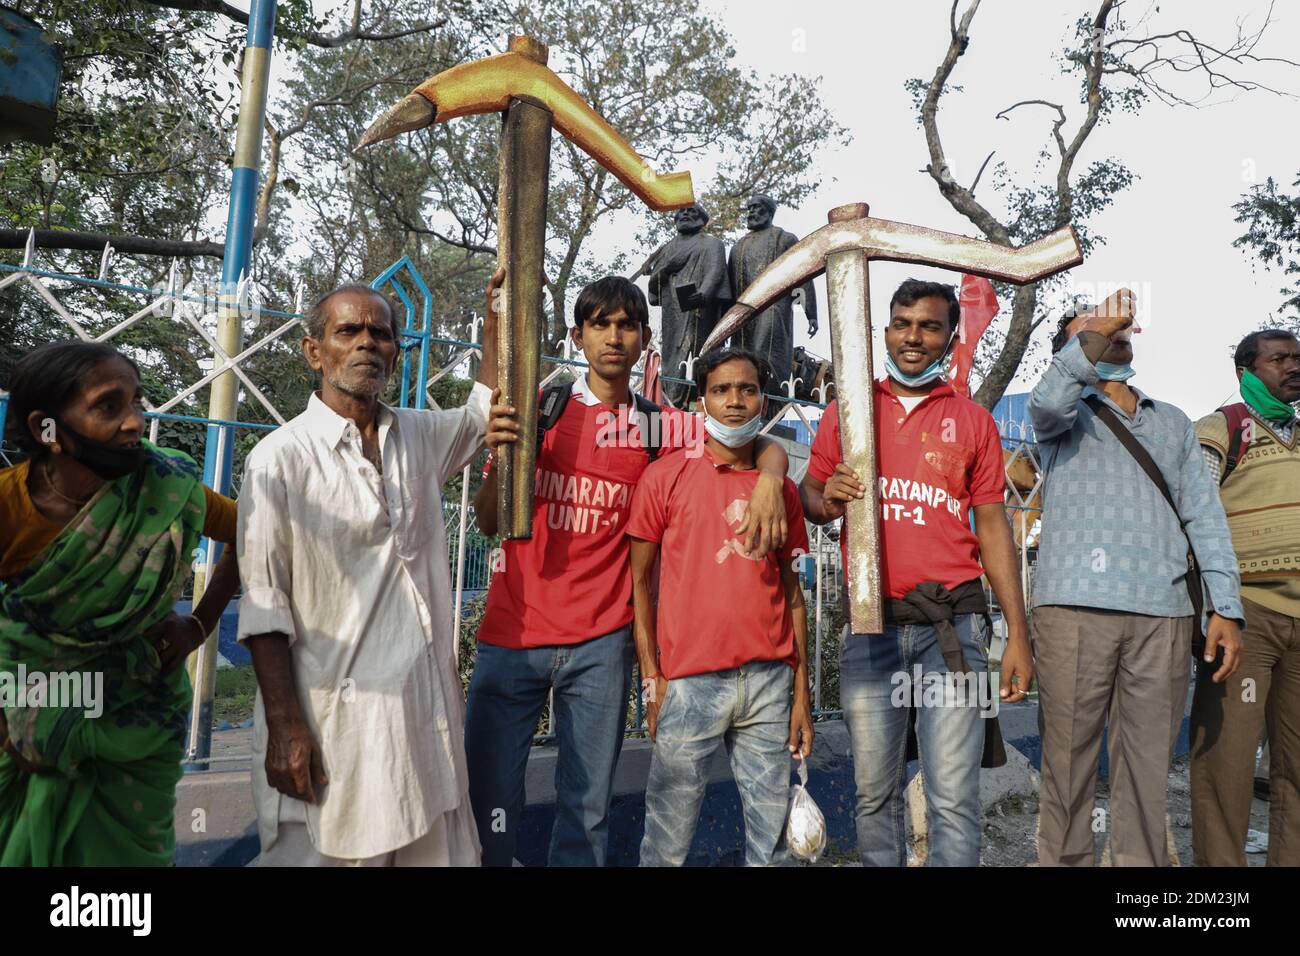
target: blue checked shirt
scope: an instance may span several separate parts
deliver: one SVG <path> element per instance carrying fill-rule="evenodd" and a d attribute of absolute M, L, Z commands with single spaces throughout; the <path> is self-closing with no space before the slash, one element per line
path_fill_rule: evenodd
<path fill-rule="evenodd" d="M 1104 352 L 1105 340 L 1091 332 L 1071 340 L 1055 357 L 1030 396 L 1029 411 L 1041 448 L 1045 471 L 1042 531 L 1031 606 L 1060 605 L 1109 609 L 1160 617 L 1189 616 L 1193 610 L 1184 581 L 1190 540 L 1210 596 L 1205 608 L 1228 618 L 1244 621 L 1237 564 L 1218 491 L 1205 462 L 1190 419 L 1177 407 L 1152 399 L 1135 388 L 1139 404 L 1132 420 L 1098 389 L 1098 372 L 1085 351 Z M 1111 407 L 1155 461 L 1183 518 L 1186 534 L 1163 496 L 1118 439 L 1082 400 L 1093 393 Z"/>

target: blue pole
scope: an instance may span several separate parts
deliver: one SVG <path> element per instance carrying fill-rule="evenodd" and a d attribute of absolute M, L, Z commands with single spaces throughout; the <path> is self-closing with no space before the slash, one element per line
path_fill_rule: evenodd
<path fill-rule="evenodd" d="M 259 181 L 260 155 L 267 94 L 267 87 L 277 0 L 252 0 L 243 66 L 243 84 L 232 173 L 219 309 L 219 342 L 229 355 L 238 352 L 242 338 L 237 291 L 239 281 L 249 274 Z M 233 432 L 228 428 L 209 426 L 205 454 L 205 481 L 224 494 L 229 490 Z M 216 405 L 219 399 L 232 406 L 216 414 L 210 411 L 209 417 L 227 420 L 235 419 L 236 382 L 232 373 L 225 373 L 212 384 L 210 405 Z M 217 467 L 217 448 L 222 448 L 220 474 Z"/>
<path fill-rule="evenodd" d="M 263 129 L 277 0 L 251 0 L 243 61 L 241 99 L 236 136 L 218 312 L 217 341 L 229 357 L 239 353 L 243 341 L 238 285 L 250 272 Z M 185 769 L 206 769 L 211 750 L 211 737 L 218 643 L 211 634 L 199 654 L 191 657 L 188 665 L 194 689 Z M 208 425 L 204 461 L 204 483 L 224 494 L 230 493 L 234 432 L 230 425 Z M 211 384 L 208 419 L 230 421 L 237 419 L 237 381 L 232 372 L 225 372 Z M 209 548 L 214 562 L 221 552 L 206 538 L 201 541 L 193 595 L 196 605 L 204 587 Z"/>

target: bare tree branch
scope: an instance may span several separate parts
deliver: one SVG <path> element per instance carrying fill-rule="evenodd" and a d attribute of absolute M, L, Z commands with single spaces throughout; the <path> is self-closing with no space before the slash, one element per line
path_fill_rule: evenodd
<path fill-rule="evenodd" d="M 350 86 L 355 65 L 360 52 L 359 48 L 348 59 L 337 91 L 309 102 L 301 110 L 298 122 L 280 131 L 268 116 L 263 122 L 269 137 L 266 172 L 256 207 L 256 225 L 253 237 L 254 244 L 260 242 L 269 227 L 269 217 L 272 197 L 279 180 L 279 166 L 283 143 L 306 129 L 315 110 L 327 107 L 353 105 L 360 96 L 376 87 L 389 83 L 408 71 L 404 65 L 388 72 L 382 76 L 355 87 Z"/>
<path fill-rule="evenodd" d="M 996 150 L 990 152 L 980 167 L 968 190 L 973 197 L 979 181 L 983 174 L 988 164 L 996 153 Z"/>
<path fill-rule="evenodd" d="M 268 117 L 264 117 L 264 127 L 269 137 L 266 170 L 262 186 L 256 203 L 255 224 L 252 240 L 254 247 L 263 239 L 269 227 L 271 200 L 279 180 L 279 168 L 283 137 Z"/>
<path fill-rule="evenodd" d="M 1127 74 L 1167 105 L 1200 106 L 1217 91 L 1230 88 L 1241 92 L 1260 91 L 1295 98 L 1295 94 L 1252 79 L 1235 77 L 1226 72 L 1229 66 L 1273 64 L 1294 67 L 1300 66 L 1300 62 L 1283 57 L 1259 56 L 1255 51 L 1273 20 L 1274 3 L 1270 3 L 1262 25 L 1253 32 L 1246 32 L 1243 20 L 1237 20 L 1237 34 L 1231 43 L 1221 48 L 1204 41 L 1185 28 L 1139 37 L 1119 36 L 1104 45 L 1111 59 L 1103 72 Z M 1195 100 L 1172 89 L 1159 79 L 1162 72 L 1178 74 L 1201 73 L 1206 81 L 1206 92 Z M 1170 52 L 1161 42 L 1174 41 L 1181 52 Z M 1148 58 L 1139 64 L 1130 61 L 1141 53 Z"/>
<path fill-rule="evenodd" d="M 1067 145 L 1062 130 L 1067 118 L 1062 107 L 1047 101 L 1022 101 L 997 114 L 1003 118 L 1019 105 L 1044 105 L 1057 111 L 1058 117 L 1052 128 L 1060 158 L 1056 179 L 1056 226 L 1070 223 L 1074 200 L 1070 177 L 1078 152 L 1097 124 L 1102 104 L 1101 87 L 1104 59 L 1103 37 L 1115 0 L 1103 0 L 1093 21 L 1090 42 L 1091 56 L 1087 59 L 1085 84 L 1087 111 L 1084 119 Z M 991 409 L 1012 381 L 1028 346 L 1033 332 L 1044 317 L 1034 318 L 1037 310 L 1039 283 L 1031 283 L 1017 288 L 1013 296 L 1012 314 L 1001 350 L 975 394 L 975 401 Z"/>
<path fill-rule="evenodd" d="M 950 172 L 941 141 L 937 121 L 938 103 L 958 58 L 964 50 L 969 40 L 969 27 L 981 0 L 973 0 L 958 24 L 955 18 L 958 2 L 954 0 L 950 18 L 950 44 L 928 87 L 921 111 L 921 117 L 930 158 L 926 171 L 935 181 L 941 193 L 955 209 L 979 228 L 990 240 L 1003 245 L 1011 245 L 1009 230 L 993 214 L 975 199 L 971 191 L 957 183 Z"/>
<path fill-rule="evenodd" d="M 1023 99 L 998 112 L 995 119 L 1009 119 L 1016 108 L 1038 106 L 1054 111 L 1052 133 L 1058 158 L 1053 191 L 1023 194 L 1009 215 L 1022 215 L 1005 225 L 974 198 L 974 191 L 993 154 L 986 158 L 969 189 L 960 187 L 948 167 L 937 123 L 937 107 L 959 58 L 967 48 L 971 23 L 980 1 L 973 0 L 958 17 L 959 0 L 954 0 L 949 15 L 950 43 L 925 92 L 920 114 L 930 159 L 925 169 L 950 205 L 993 241 L 1010 246 L 1012 234 L 1017 241 L 1035 238 L 1024 230 L 1068 224 L 1076 216 L 1075 165 L 1084 145 L 1110 108 L 1140 103 L 1142 90 L 1166 103 L 1196 105 L 1196 101 L 1171 86 L 1163 77 L 1195 73 L 1203 75 L 1211 93 L 1220 89 L 1280 91 L 1257 79 L 1241 77 L 1232 67 L 1267 65 L 1300 66 L 1291 59 L 1263 55 L 1257 48 L 1272 19 L 1272 4 L 1260 28 L 1248 31 L 1239 19 L 1236 38 L 1225 47 L 1212 46 L 1185 29 L 1139 36 L 1116 19 L 1124 0 L 1098 0 L 1093 18 L 1082 21 L 1084 43 L 1066 52 L 1064 59 L 1082 72 L 1085 112 L 1076 129 L 1067 130 L 1068 118 L 1063 105 L 1043 99 Z M 1015 288 L 1006 334 L 974 397 L 987 408 L 993 406 L 1013 379 L 1035 330 L 1048 316 L 1039 314 L 1040 284 L 1034 283 Z M 1103 86 L 1106 76 L 1125 75 L 1135 84 L 1127 88 Z M 1137 24 L 1140 28 L 1158 7 L 1154 6 Z"/>
<path fill-rule="evenodd" d="M 1069 222 L 1073 207 L 1073 193 L 1069 178 L 1076 158 L 1080 149 L 1097 124 L 1102 106 L 1101 83 L 1104 61 L 1104 46 L 1102 42 L 1109 17 L 1114 5 L 1114 0 L 1103 0 L 1093 23 L 1090 41 L 1091 55 L 1086 66 L 1086 94 L 1087 112 L 1083 121 L 1067 147 L 1063 145 L 1059 124 L 1056 128 L 1058 148 L 1063 146 L 1057 175 L 1057 225 L 1062 226 Z"/>
<path fill-rule="evenodd" d="M 1053 135 L 1057 143 L 1059 155 L 1064 155 L 1066 149 L 1061 130 L 1067 120 L 1063 107 L 1058 104 L 1039 99 L 1032 99 L 1018 102 L 995 114 L 995 119 L 1009 119 L 1009 114 L 1020 106 L 1035 105 L 1042 105 L 1055 110 L 1058 114 L 1058 119 L 1053 126 Z"/>
<path fill-rule="evenodd" d="M 431 236 L 446 244 L 471 252 L 496 256 L 498 249 L 474 241 L 468 238 L 468 229 L 460 239 L 454 238 L 428 226 L 413 222 L 403 213 L 397 200 L 386 193 L 374 175 L 371 167 L 367 166 L 368 178 L 368 185 L 375 194 L 387 204 L 388 210 L 403 228 L 416 235 L 426 235 Z"/>

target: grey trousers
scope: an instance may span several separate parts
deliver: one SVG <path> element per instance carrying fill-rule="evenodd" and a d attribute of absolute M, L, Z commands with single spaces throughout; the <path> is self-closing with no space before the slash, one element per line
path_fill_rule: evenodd
<path fill-rule="evenodd" d="M 1243 662 L 1235 675 L 1219 685 L 1210 680 L 1214 668 L 1200 664 L 1192 714 L 1192 753 L 1191 776 L 1193 856 L 1197 866 L 1246 866 L 1245 846 L 1253 797 L 1253 782 L 1257 744 L 1266 725 L 1271 749 L 1268 865 L 1300 866 L 1300 620 L 1244 600 L 1247 628 L 1243 637 Z"/>
<path fill-rule="evenodd" d="M 1166 813 L 1168 775 L 1184 712 L 1190 679 L 1192 618 L 1166 618 L 1084 607 L 1042 606 L 1033 610 L 1031 635 L 1039 692 L 1039 722 L 1042 745 L 1042 784 L 1038 841 L 1040 865 L 1093 866 L 1095 861 L 1095 835 L 1109 833 L 1112 863 L 1117 866 L 1168 866 Z M 1103 726 L 1107 728 L 1111 795 L 1109 815 L 1094 809 Z"/>

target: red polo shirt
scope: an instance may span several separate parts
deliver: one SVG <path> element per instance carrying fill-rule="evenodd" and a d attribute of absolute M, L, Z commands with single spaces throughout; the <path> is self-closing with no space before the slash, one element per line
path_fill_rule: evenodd
<path fill-rule="evenodd" d="M 875 381 L 874 394 L 879 471 L 878 490 L 881 508 L 882 582 L 888 596 L 901 599 L 918 584 L 932 580 L 951 588 L 982 575 L 979 544 L 970 524 L 970 508 L 1003 501 L 1005 484 L 1001 440 L 989 410 L 958 394 L 947 384 L 939 385 L 908 414 L 885 378 Z M 842 459 L 837 400 L 826 408 L 811 449 L 808 473 L 825 483 Z M 847 565 L 847 534 L 841 534 L 841 551 Z"/>
<path fill-rule="evenodd" d="M 496 560 L 478 640 L 493 645 L 516 648 L 574 644 L 605 635 L 629 624 L 633 617 L 629 545 L 624 531 L 633 492 L 650 462 L 634 420 L 629 426 L 628 406 L 622 406 L 617 417 L 611 408 L 594 399 L 583 383 L 576 385 L 559 420 L 545 434 L 536 465 L 532 538 L 504 541 L 502 554 Z M 659 456 L 681 457 L 674 452 L 697 440 L 692 434 L 700 419 L 670 407 L 663 408 Z"/>
<path fill-rule="evenodd" d="M 657 633 L 660 671 L 669 679 L 730 669 L 754 661 L 784 660 L 792 666 L 797 665 L 792 616 L 786 603 L 779 562 L 791 562 L 808 550 L 808 537 L 796 486 L 787 477 L 783 491 L 789 531 L 784 548 L 758 561 L 745 556 L 741 539 L 735 536 L 758 478 L 757 470 L 735 470 L 717 460 L 706 446 L 701 456 L 675 455 L 650 465 L 638 486 L 627 525 L 628 536 L 661 543 Z"/>

